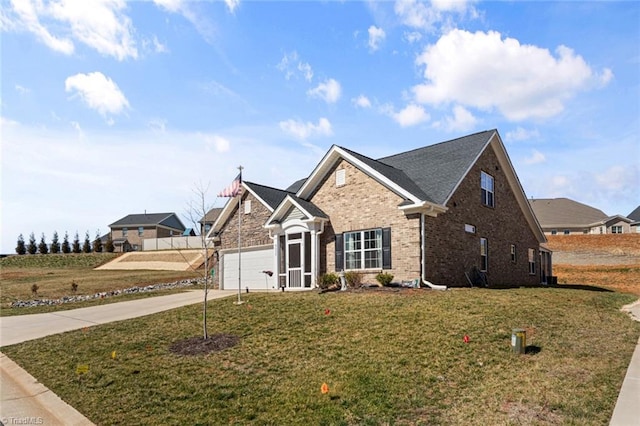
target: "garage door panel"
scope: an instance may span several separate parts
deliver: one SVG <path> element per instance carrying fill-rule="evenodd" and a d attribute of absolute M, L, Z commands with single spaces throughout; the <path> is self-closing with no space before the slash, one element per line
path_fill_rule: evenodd
<path fill-rule="evenodd" d="M 241 255 L 241 265 L 242 269 L 241 280 L 241 290 L 244 291 L 247 287 L 251 290 L 270 290 L 276 288 L 276 278 L 275 274 L 271 277 L 261 271 L 273 270 L 273 253 L 272 249 L 265 249 L 243 252 Z M 238 290 L 238 253 L 227 253 L 223 255 L 223 277 L 222 288 L 226 290 Z"/>

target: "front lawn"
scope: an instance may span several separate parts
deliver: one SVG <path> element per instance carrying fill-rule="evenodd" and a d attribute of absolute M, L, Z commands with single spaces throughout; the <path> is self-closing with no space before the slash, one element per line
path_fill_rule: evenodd
<path fill-rule="evenodd" d="M 168 350 L 173 342 L 201 334 L 201 306 L 195 305 L 133 320 L 71 332 L 4 348 L 4 352 L 96 424 L 342 424 L 346 425 L 379 424 L 607 424 L 640 331 L 640 326 L 618 310 L 635 297 L 611 292 L 550 288 L 501 290 L 464 289 L 441 292 L 422 290 L 310 293 L 242 294 L 247 303 L 234 306 L 232 297 L 210 302 L 209 333 L 226 333 L 241 337 L 236 346 L 204 356 L 176 356 Z M 527 329 L 528 355 L 511 354 L 510 341 L 513 328 Z M 89 367 L 88 373 L 78 376 L 78 365 Z M 320 392 L 325 382 L 329 393 Z"/>

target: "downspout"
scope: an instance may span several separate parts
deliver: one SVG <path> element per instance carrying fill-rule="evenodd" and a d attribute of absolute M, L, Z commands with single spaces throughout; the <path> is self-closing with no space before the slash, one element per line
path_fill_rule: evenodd
<path fill-rule="evenodd" d="M 279 260 L 278 258 L 280 250 L 279 243 L 279 236 L 273 236 L 271 233 L 271 228 L 268 228 L 268 234 L 269 238 L 273 241 L 274 255 L 274 269 L 273 269 L 275 277 L 275 285 L 276 283 L 275 289 L 277 290 L 279 286 L 280 282 Z"/>

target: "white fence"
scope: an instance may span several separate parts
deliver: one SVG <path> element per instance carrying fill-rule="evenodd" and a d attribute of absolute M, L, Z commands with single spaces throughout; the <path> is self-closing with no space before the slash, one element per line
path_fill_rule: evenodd
<path fill-rule="evenodd" d="M 183 237 L 178 237 L 151 238 L 143 240 L 143 251 L 167 250 L 174 249 L 199 249 L 203 248 L 201 236 L 195 236 Z"/>

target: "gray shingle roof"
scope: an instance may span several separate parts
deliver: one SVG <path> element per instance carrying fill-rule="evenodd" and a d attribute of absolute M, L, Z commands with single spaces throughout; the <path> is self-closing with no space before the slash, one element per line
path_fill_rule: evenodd
<path fill-rule="evenodd" d="M 254 192 L 263 200 L 273 209 L 277 207 L 287 195 L 291 194 L 290 192 L 254 183 L 253 182 L 243 181 L 243 184 L 247 185 Z"/>
<path fill-rule="evenodd" d="M 627 215 L 628 218 L 635 222 L 640 222 L 640 206 L 637 207 L 637 208 L 632 211 L 629 215 Z"/>
<path fill-rule="evenodd" d="M 366 164 L 373 169 L 384 176 L 388 179 L 402 187 L 418 198 L 423 200 L 432 201 L 428 196 L 402 169 L 402 168 L 397 165 L 392 165 L 380 160 L 375 160 L 345 148 L 341 147 L 342 149 Z"/>
<path fill-rule="evenodd" d="M 300 189 L 307 179 L 308 178 L 304 178 L 297 181 L 292 184 L 287 188 L 286 189 L 287 192 L 296 193 Z"/>
<path fill-rule="evenodd" d="M 208 223 L 214 223 L 217 218 L 220 214 L 222 212 L 223 208 L 213 208 L 207 212 L 204 217 L 199 220 L 199 223 L 203 224 Z"/>
<path fill-rule="evenodd" d="M 440 204 L 444 204 L 462 178 L 485 147 L 496 130 L 488 130 L 463 137 L 379 159 L 378 162 L 382 163 L 402 171 L 406 177 L 426 195 L 425 199 Z M 398 174 L 400 180 L 395 182 L 403 185 L 403 177 Z"/>
<path fill-rule="evenodd" d="M 185 227 L 175 213 L 145 213 L 141 214 L 130 214 L 108 226 L 111 227 L 125 227 L 129 226 L 133 227 L 142 226 L 151 226 L 162 225 L 177 230 L 184 231 Z"/>
<path fill-rule="evenodd" d="M 565 228 L 586 226 L 607 219 L 608 216 L 600 210 L 567 198 L 555 198 L 551 199 L 530 199 L 529 202 L 541 226 L 546 229 L 556 227 L 560 228 L 564 226 Z"/>
<path fill-rule="evenodd" d="M 291 198 L 295 200 L 300 206 L 313 216 L 316 217 L 328 219 L 330 217 L 325 213 L 313 203 L 302 199 L 294 195 L 291 195 Z"/>

